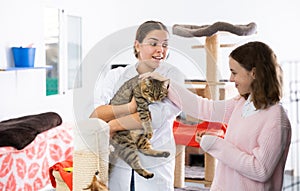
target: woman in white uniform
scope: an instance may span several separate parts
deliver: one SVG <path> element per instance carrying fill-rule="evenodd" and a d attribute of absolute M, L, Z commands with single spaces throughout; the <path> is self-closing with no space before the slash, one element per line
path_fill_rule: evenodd
<path fill-rule="evenodd" d="M 114 106 L 108 105 L 110 100 L 123 83 L 135 76 L 141 74 L 154 71 L 182 84 L 184 83 L 184 76 L 176 67 L 164 62 L 168 54 L 168 47 L 169 33 L 165 25 L 160 22 L 154 21 L 148 21 L 139 26 L 137 31 L 134 46 L 134 54 L 138 61 L 136 64 L 129 65 L 124 68 L 117 68 L 108 72 L 104 80 L 101 84 L 101 95 L 95 99 L 98 105 L 90 117 L 97 117 L 107 122 L 110 126 L 110 130 L 111 134 L 120 130 L 142 128 L 136 109 L 136 105 L 134 100 L 130 103 L 119 106 Z M 151 114 L 154 132 L 151 141 L 153 148 L 159 150 L 168 150 L 172 154 L 167 158 L 157 158 L 148 156 L 140 155 L 142 165 L 148 170 L 154 173 L 154 177 L 150 179 L 146 179 L 135 173 L 134 177 L 135 191 L 174 191 L 173 183 L 174 179 L 175 157 L 175 145 L 172 128 L 173 122 L 180 111 L 170 100 L 166 99 L 162 102 L 155 103 L 150 105 Z M 109 187 L 110 191 L 130 191 L 131 169 L 123 160 L 119 159 L 109 177 Z"/>

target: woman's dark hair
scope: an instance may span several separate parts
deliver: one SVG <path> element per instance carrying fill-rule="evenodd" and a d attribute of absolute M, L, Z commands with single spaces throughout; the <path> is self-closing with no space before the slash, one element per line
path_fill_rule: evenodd
<path fill-rule="evenodd" d="M 136 32 L 136 35 L 135 40 L 136 40 L 141 43 L 142 43 L 144 39 L 147 35 L 150 32 L 154 30 L 163 30 L 169 33 L 169 32 L 166 26 L 162 23 L 158 21 L 147 21 L 140 25 Z M 134 54 L 137 59 L 138 57 L 138 53 L 134 45 Z"/>
<path fill-rule="evenodd" d="M 240 65 L 248 71 L 251 71 L 255 66 L 255 78 L 251 85 L 252 93 L 252 99 L 256 109 L 263 109 L 267 108 L 272 105 L 279 102 L 282 96 L 282 70 L 279 64 L 278 64 L 276 56 L 271 48 L 267 45 L 261 42 L 256 41 L 254 42 L 249 42 L 237 48 L 231 52 L 229 56 L 239 63 Z M 247 99 L 249 94 L 245 95 L 240 95 Z"/>

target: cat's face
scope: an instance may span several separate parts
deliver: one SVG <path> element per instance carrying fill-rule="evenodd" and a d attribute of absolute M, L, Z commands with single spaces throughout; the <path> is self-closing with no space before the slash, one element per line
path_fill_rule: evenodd
<path fill-rule="evenodd" d="M 141 92 L 144 98 L 148 100 L 148 101 L 152 103 L 153 102 L 160 101 L 167 96 L 168 91 L 167 87 L 166 82 L 162 82 L 154 79 L 148 78 L 146 79 L 145 79 L 140 82 Z"/>

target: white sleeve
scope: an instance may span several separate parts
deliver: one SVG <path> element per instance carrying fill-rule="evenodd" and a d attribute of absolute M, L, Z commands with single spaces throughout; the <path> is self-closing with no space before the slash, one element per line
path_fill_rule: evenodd
<path fill-rule="evenodd" d="M 183 85 L 185 81 L 185 75 L 176 67 L 169 64 L 165 64 L 164 67 L 159 68 L 155 71 L 157 72 L 169 79 L 176 82 L 177 83 L 181 85 Z"/>
<path fill-rule="evenodd" d="M 153 129 L 161 128 L 164 123 L 164 122 L 172 120 L 173 121 L 178 114 L 179 116 L 179 114 L 181 110 L 174 104 L 168 99 L 164 99 L 162 102 L 164 103 L 156 103 L 150 104 L 149 108 L 151 112 L 151 116 L 153 127 Z"/>
<path fill-rule="evenodd" d="M 181 111 L 175 104 L 168 99 L 163 99 L 162 103 L 158 103 L 150 104 L 150 108 L 152 121 L 154 129 L 159 128 L 167 121 L 172 121 L 174 120 L 176 116 L 178 116 Z M 183 85 L 184 83 L 184 76 L 182 72 L 175 67 L 170 67 L 166 70 L 162 71 L 157 71 L 166 77 L 178 83 Z"/>
<path fill-rule="evenodd" d="M 95 108 L 101 105 L 105 105 L 109 104 L 110 101 L 113 96 L 114 96 L 115 92 L 114 93 L 115 89 L 114 88 L 125 68 L 121 67 L 119 67 L 109 71 L 103 79 L 98 80 L 98 82 L 97 82 L 94 94 L 94 108 Z"/>
<path fill-rule="evenodd" d="M 185 77 L 183 73 L 176 68 L 175 68 L 171 70 L 170 70 L 166 76 L 167 77 L 172 80 L 181 85 L 184 85 L 185 81 Z"/>

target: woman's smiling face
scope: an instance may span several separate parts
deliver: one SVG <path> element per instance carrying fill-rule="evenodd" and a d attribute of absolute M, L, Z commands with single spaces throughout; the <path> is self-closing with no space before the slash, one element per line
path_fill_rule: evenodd
<path fill-rule="evenodd" d="M 135 45 L 136 49 L 139 53 L 138 57 L 139 61 L 151 61 L 146 63 L 150 64 L 150 66 L 148 66 L 154 69 L 158 67 L 161 62 L 161 61 L 165 60 L 169 50 L 168 47 L 169 33 L 163 30 L 153 30 L 147 34 L 142 43 L 137 42 L 136 40 Z"/>
<path fill-rule="evenodd" d="M 237 61 L 230 57 L 229 58 L 229 65 L 231 73 L 230 80 L 230 81 L 235 83 L 235 87 L 236 87 L 240 95 L 243 95 L 251 93 L 251 84 L 255 78 L 255 68 L 254 68 L 250 71 L 248 71 L 240 65 Z"/>

